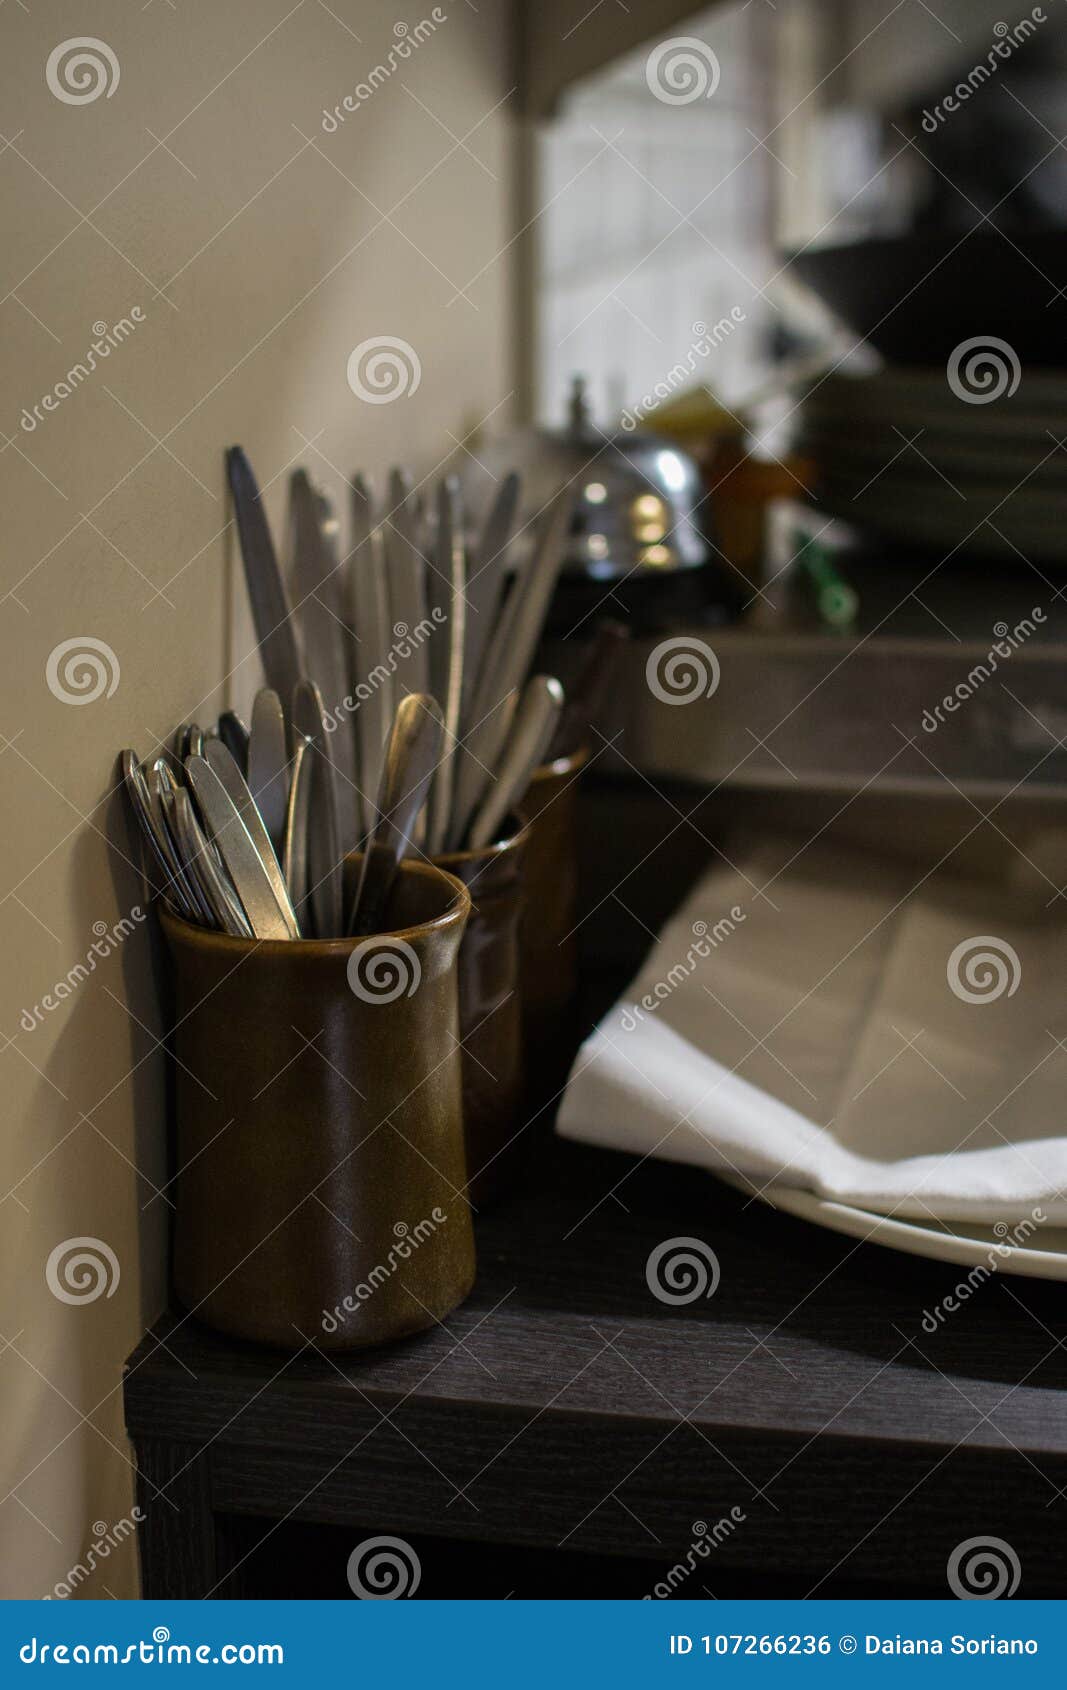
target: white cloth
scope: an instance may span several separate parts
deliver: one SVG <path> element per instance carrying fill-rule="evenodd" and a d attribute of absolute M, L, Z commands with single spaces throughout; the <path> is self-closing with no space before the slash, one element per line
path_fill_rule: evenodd
<path fill-rule="evenodd" d="M 1056 1042 L 1067 1038 L 1067 912 L 1062 903 L 1045 908 L 1051 887 L 1036 900 L 938 876 L 914 886 L 919 873 L 846 848 L 798 843 L 795 863 L 773 879 L 781 841 L 756 851 L 735 870 L 720 866 L 707 875 L 667 925 L 634 982 L 582 1048 L 567 1086 L 557 1128 L 564 1137 L 746 1176 L 758 1188 L 775 1182 L 899 1216 L 1012 1222 L 1039 1209 L 1048 1222 L 1067 1225 L 1067 1051 Z"/>

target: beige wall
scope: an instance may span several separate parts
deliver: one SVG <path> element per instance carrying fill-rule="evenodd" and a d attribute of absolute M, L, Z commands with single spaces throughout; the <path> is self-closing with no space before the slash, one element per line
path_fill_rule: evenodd
<path fill-rule="evenodd" d="M 257 677 L 235 596 L 222 477 L 222 448 L 241 440 L 265 482 L 279 533 L 285 466 L 303 457 L 333 489 L 356 463 L 376 472 L 401 455 L 423 473 L 445 460 L 464 430 L 509 400 L 512 194 L 511 47 L 507 0 L 445 1 L 446 19 L 333 135 L 320 122 L 395 44 L 396 6 L 372 0 L 235 0 L 141 7 L 42 2 L 0 14 L 0 234 L 3 603 L 0 607 L 3 802 L 3 1136 L 0 1142 L 0 1595 L 42 1596 L 84 1559 L 97 1522 L 113 1527 L 133 1501 L 119 1390 L 120 1364 L 165 1298 L 166 1156 L 161 1026 L 149 925 L 137 929 L 35 1024 L 34 1008 L 141 897 L 113 781 L 115 751 L 129 743 L 145 755 L 183 717 L 211 718 L 224 696 L 244 696 Z M 417 395 L 374 407 L 356 400 L 345 381 L 350 349 L 372 335 L 402 336 L 417 350 L 423 375 Z M 119 63 L 112 96 L 73 105 L 50 92 L 44 70 L 53 47 L 84 34 L 103 36 Z M 113 1295 L 66 1304 L 45 1283 L 53 1247 L 83 1236 L 105 1243 L 121 1268 Z M 65 703 L 48 687 L 47 660 L 61 641 L 105 641 L 116 688 L 93 702 Z M 114 324 L 138 306 L 145 320 L 30 431 L 20 421 L 89 349 L 96 323 Z M 134 1594 L 133 1556 L 111 1553 L 86 1592 Z M 432 10 L 421 3 L 407 14 L 411 29 Z"/>

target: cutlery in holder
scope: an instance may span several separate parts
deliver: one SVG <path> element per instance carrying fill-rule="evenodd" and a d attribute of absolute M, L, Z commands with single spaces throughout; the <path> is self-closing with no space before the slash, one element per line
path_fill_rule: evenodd
<path fill-rule="evenodd" d="M 459 879 L 470 891 L 472 907 L 461 948 L 458 969 L 459 1021 L 462 1042 L 462 1092 L 471 1200 L 479 1205 L 502 1193 L 520 1161 L 524 1078 L 519 933 L 523 902 L 523 864 L 530 833 L 522 817 L 511 814 L 500 826 L 495 843 L 478 849 L 450 852 L 434 858 L 434 866 Z"/>
<path fill-rule="evenodd" d="M 442 1320 L 468 1294 L 476 1272 L 463 1137 L 456 963 L 471 904 L 462 882 L 429 866 L 407 860 L 401 863 L 389 903 L 390 931 L 361 937 L 256 941 L 196 927 L 161 908 L 161 918 L 176 977 L 177 1198 L 174 1237 L 174 1283 L 186 1310 L 229 1334 L 299 1350 L 308 1342 L 324 1349 L 356 1348 L 402 1338 Z"/>
<path fill-rule="evenodd" d="M 578 804 L 581 773 L 589 759 L 589 750 L 584 747 L 543 764 L 536 770 L 520 806 L 528 822 L 528 842 L 525 856 L 523 910 L 520 928 L 520 980 L 527 1072 L 535 1080 L 537 1097 L 553 1095 L 563 1083 L 573 1054 L 572 1016 L 578 989 Z"/>

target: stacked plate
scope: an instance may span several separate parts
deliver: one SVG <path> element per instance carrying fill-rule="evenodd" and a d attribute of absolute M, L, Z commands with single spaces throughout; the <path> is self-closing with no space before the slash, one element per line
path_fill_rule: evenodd
<path fill-rule="evenodd" d="M 897 367 L 859 378 L 830 373 L 805 396 L 800 407 L 800 449 L 819 466 L 820 505 L 837 515 L 901 541 L 978 556 L 1027 557 L 1067 563 L 1067 373 L 1021 368 L 1006 343 L 990 341 L 983 347 L 959 347 L 943 369 Z"/>

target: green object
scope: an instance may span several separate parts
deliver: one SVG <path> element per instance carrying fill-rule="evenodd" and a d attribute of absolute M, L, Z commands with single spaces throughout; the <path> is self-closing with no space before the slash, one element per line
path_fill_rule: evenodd
<path fill-rule="evenodd" d="M 851 629 L 856 621 L 859 609 L 859 599 L 856 592 L 839 571 L 830 549 L 814 538 L 808 538 L 798 555 L 798 566 L 811 587 L 817 611 L 821 619 L 829 626 L 842 631 Z"/>

